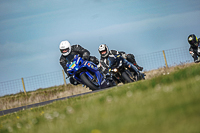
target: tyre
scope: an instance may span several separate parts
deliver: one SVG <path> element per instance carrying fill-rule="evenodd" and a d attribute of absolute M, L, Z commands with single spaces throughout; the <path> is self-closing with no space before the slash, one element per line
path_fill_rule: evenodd
<path fill-rule="evenodd" d="M 92 91 L 100 89 L 92 83 L 88 78 L 88 76 L 84 73 L 80 75 L 81 80 L 85 83 L 85 85 L 89 87 Z"/>
<path fill-rule="evenodd" d="M 125 81 L 125 83 L 129 83 L 133 82 L 133 81 L 126 72 L 122 72 L 122 77 Z"/>

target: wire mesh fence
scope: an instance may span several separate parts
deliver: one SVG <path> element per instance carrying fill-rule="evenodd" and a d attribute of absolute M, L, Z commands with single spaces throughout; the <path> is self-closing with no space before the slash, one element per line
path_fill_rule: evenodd
<path fill-rule="evenodd" d="M 63 85 L 64 83 L 63 75 L 62 71 L 58 71 L 54 72 L 38 75 L 33 76 L 15 80 L 4 82 L 0 82 L 0 97 L 6 95 L 17 94 L 15 93 L 25 92 L 34 91 L 38 89 L 42 89 L 54 86 Z M 24 80 L 24 84 L 23 83 Z M 22 86 L 24 85 L 24 87 Z"/>
<path fill-rule="evenodd" d="M 23 87 L 21 79 L 15 79 L 17 80 L 13 80 L 4 82 L 0 82 L 0 96 L 3 96 L 9 94 L 13 94 L 21 92 L 25 92 L 23 91 Z"/>
<path fill-rule="evenodd" d="M 20 92 L 29 91 L 33 91 L 41 88 L 41 89 L 65 84 L 65 76 L 63 72 L 64 71 L 55 71 L 57 72 L 52 72 L 50 73 L 33 76 L 24 78 L 5 82 L 0 82 L 0 97 L 6 95 L 15 94 Z M 137 62 L 140 66 L 144 67 L 144 71 L 147 71 L 160 68 L 162 67 L 166 67 L 166 63 L 169 67 L 181 64 L 193 62 L 193 58 L 190 55 L 188 51 L 189 47 L 180 47 L 182 48 L 171 49 L 163 51 L 156 52 L 148 54 L 135 56 Z M 23 84 L 22 79 L 24 80 L 24 86 L 23 88 Z M 166 62 L 165 61 L 166 58 Z"/>
<path fill-rule="evenodd" d="M 135 57 L 137 64 L 143 67 L 145 71 L 151 70 L 154 69 L 165 66 L 165 61 L 163 56 L 163 52 L 161 51 L 159 52 L 157 52 L 143 55 L 135 56 Z"/>
<path fill-rule="evenodd" d="M 166 59 L 169 67 L 170 66 L 175 66 L 180 64 L 193 62 L 194 60 L 189 53 L 189 48 L 187 47 L 183 47 L 174 49 L 166 50 L 165 49 Z"/>
<path fill-rule="evenodd" d="M 49 87 L 57 85 L 61 85 L 64 84 L 63 76 L 62 71 L 58 71 L 54 72 L 45 74 L 38 75 L 25 78 L 24 79 L 26 91 L 33 91 L 37 89 L 40 89 Z"/>
<path fill-rule="evenodd" d="M 165 54 L 166 60 L 168 67 L 175 66 L 181 64 L 193 62 L 193 59 L 189 53 L 189 48 L 187 47 L 181 47 L 179 48 L 166 50 L 164 51 L 160 51 L 148 54 L 135 56 L 136 60 L 138 64 L 138 65 L 143 66 L 145 71 L 147 71 L 160 68 L 162 67 L 166 67 L 164 55 L 162 54 Z"/>

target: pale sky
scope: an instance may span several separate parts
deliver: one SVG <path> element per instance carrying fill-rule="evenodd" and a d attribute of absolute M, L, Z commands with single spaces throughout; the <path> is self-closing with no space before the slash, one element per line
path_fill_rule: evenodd
<path fill-rule="evenodd" d="M 122 50 L 128 53 L 132 53 L 135 55 L 141 55 L 174 48 L 188 46 L 187 39 L 188 35 L 193 33 L 200 37 L 200 0 L 114 0 L 80 0 L 76 1 L 62 0 L 19 0 L 15 1 L 11 0 L 1 0 L 0 5 L 0 82 L 52 72 L 62 70 L 62 68 L 59 63 L 60 54 L 59 47 L 60 41 L 67 40 L 72 44 L 79 44 L 83 47 L 89 50 L 91 54 L 99 58 L 98 47 L 100 44 L 104 43 L 108 45 L 110 50 L 113 49 L 121 51 Z"/>

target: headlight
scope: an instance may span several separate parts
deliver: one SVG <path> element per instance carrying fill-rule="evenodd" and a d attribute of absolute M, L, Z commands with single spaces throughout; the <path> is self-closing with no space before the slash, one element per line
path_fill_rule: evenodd
<path fill-rule="evenodd" d="M 115 72 L 117 72 L 119 70 L 115 68 L 115 69 L 112 70 Z"/>

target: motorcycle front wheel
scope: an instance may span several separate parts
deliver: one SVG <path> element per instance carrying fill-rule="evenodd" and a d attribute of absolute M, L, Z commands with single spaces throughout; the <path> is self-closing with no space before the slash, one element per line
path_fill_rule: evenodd
<path fill-rule="evenodd" d="M 81 80 L 85 83 L 85 85 L 89 87 L 92 91 L 100 89 L 92 83 L 88 78 L 90 78 L 84 73 L 80 75 Z"/>
<path fill-rule="evenodd" d="M 129 83 L 133 82 L 133 81 L 126 72 L 122 72 L 121 77 L 122 75 L 122 77 L 125 81 L 125 83 Z"/>

